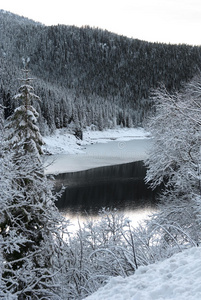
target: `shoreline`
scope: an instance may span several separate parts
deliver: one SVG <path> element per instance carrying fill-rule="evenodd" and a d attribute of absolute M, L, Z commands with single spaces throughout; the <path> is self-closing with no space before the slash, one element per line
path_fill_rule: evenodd
<path fill-rule="evenodd" d="M 77 145 L 80 147 L 77 149 L 73 148 L 69 149 L 68 154 L 64 151 L 53 155 L 45 156 L 45 160 L 44 165 L 49 167 L 45 167 L 45 173 L 55 175 L 63 173 L 69 173 L 83 171 L 94 168 L 129 163 L 136 161 L 141 161 L 147 158 L 147 151 L 151 144 L 150 137 L 145 136 L 141 135 L 137 136 L 127 136 L 115 137 L 115 139 L 110 137 L 105 138 L 101 139 L 102 143 L 100 141 L 100 137 L 97 138 L 95 143 L 92 143 L 94 137 L 90 138 L 90 143 L 87 145 Z"/>
<path fill-rule="evenodd" d="M 118 127 L 114 129 L 110 129 L 102 131 L 94 131 L 89 129 L 83 130 L 83 140 L 79 140 L 66 128 L 59 129 L 55 130 L 54 134 L 48 136 L 44 136 L 43 139 L 45 143 L 43 147 L 43 151 L 49 155 L 68 154 L 82 154 L 86 153 L 85 148 L 86 146 L 95 144 L 100 143 L 100 144 L 109 142 L 114 141 L 124 142 L 135 139 L 146 139 L 150 138 L 150 134 L 142 128 L 122 128 Z"/>

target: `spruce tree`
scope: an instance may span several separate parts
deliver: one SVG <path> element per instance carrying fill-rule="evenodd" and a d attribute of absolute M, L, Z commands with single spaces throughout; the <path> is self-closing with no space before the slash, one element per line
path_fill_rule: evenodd
<path fill-rule="evenodd" d="M 30 84 L 31 78 L 28 77 L 28 71 L 24 70 L 26 77 L 22 80 L 22 84 L 17 95 L 13 99 L 20 101 L 20 106 L 16 108 L 13 114 L 9 119 L 6 128 L 8 134 L 6 143 L 10 158 L 4 165 L 4 169 L 1 175 L 0 229 L 1 256 L 3 261 L 1 279 L 1 296 L 9 295 L 13 299 L 63 299 L 61 284 L 60 284 L 64 242 L 62 236 L 66 223 L 57 209 L 55 205 L 56 197 L 52 193 L 52 185 L 44 174 L 43 164 L 40 155 L 42 151 L 41 147 L 42 143 L 42 138 L 36 124 L 37 114 L 36 110 L 32 107 L 32 101 L 40 99 L 34 93 L 33 87 Z"/>

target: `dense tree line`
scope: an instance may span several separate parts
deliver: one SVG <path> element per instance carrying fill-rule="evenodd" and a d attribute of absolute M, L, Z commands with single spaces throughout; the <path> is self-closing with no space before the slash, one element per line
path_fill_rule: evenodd
<path fill-rule="evenodd" d="M 14 81 L 22 65 L 22 57 L 30 57 L 30 63 L 29 68 L 33 76 L 41 79 L 36 82 L 35 90 L 44 100 L 37 108 L 42 114 L 40 121 L 40 127 L 44 132 L 46 128 L 56 128 L 64 127 L 73 122 L 82 127 L 93 124 L 99 129 L 111 127 L 118 125 L 127 126 L 140 125 L 151 109 L 151 102 L 149 101 L 150 89 L 155 88 L 163 81 L 168 90 L 179 90 L 183 82 L 187 81 L 200 69 L 201 59 L 201 48 L 184 45 L 171 45 L 155 43 L 150 43 L 117 35 L 101 29 L 86 27 L 81 28 L 61 25 L 48 27 L 43 25 L 15 15 L 0 11 L 0 36 L 1 40 L 0 59 L 1 66 L 0 101 L 7 107 L 6 117 L 11 113 L 15 105 L 12 99 L 13 94 L 17 87 Z"/>

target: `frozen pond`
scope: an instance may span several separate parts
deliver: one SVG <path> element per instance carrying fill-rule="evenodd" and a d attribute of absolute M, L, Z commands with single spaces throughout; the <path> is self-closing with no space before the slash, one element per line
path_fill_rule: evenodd
<path fill-rule="evenodd" d="M 64 173 L 81 171 L 104 166 L 108 166 L 127 163 L 131 162 L 144 160 L 147 156 L 147 152 L 151 144 L 151 139 L 138 138 L 133 140 L 123 141 L 111 141 L 107 143 L 101 143 L 90 145 L 83 147 L 84 153 L 76 154 L 63 154 L 53 155 L 46 157 L 45 162 L 46 170 L 46 174 L 57 174 Z"/>
<path fill-rule="evenodd" d="M 62 183 L 66 188 L 62 198 L 56 203 L 61 212 L 75 224 L 77 219 L 84 221 L 87 214 L 96 219 L 99 210 L 103 207 L 112 208 L 116 208 L 121 212 L 128 216 L 135 222 L 144 219 L 151 211 L 155 210 L 155 193 L 148 189 L 144 182 L 144 177 L 146 171 L 142 161 L 147 157 L 148 150 L 151 145 L 151 139 L 146 139 L 139 138 L 127 141 L 112 141 L 101 144 L 100 143 L 87 146 L 84 148 L 85 153 L 75 154 L 61 154 L 48 157 L 48 162 L 54 162 L 47 168 L 46 172 L 50 174 L 58 174 L 55 179 L 58 188 Z"/>

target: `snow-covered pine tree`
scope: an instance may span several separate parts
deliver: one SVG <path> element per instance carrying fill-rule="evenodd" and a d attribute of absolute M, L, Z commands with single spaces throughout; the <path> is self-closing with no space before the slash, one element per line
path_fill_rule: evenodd
<path fill-rule="evenodd" d="M 19 89 L 19 93 L 14 96 L 14 100 L 18 101 L 21 105 L 15 109 L 14 113 L 10 116 L 7 128 L 10 128 L 9 135 L 9 140 L 12 148 L 17 149 L 21 148 L 26 152 L 33 153 L 42 154 L 41 147 L 43 143 L 39 130 L 36 124 L 37 118 L 38 118 L 38 114 L 32 105 L 34 100 L 40 101 L 40 99 L 36 94 L 35 96 L 33 88 L 30 84 L 31 78 L 28 77 L 28 70 L 24 70 L 26 78 L 21 80 L 23 83 Z"/>
<path fill-rule="evenodd" d="M 52 185 L 44 174 L 43 164 L 40 157 L 42 141 L 40 133 L 36 124 L 37 113 L 31 104 L 32 99 L 38 99 L 30 85 L 30 79 L 27 70 L 25 70 L 26 78 L 21 80 L 23 83 L 14 99 L 21 101 L 21 105 L 17 108 L 9 119 L 6 128 L 8 132 L 7 143 L 10 148 L 9 153 L 10 159 L 4 163 L 4 169 L 1 173 L 0 229 L 1 256 L 3 260 L 1 278 L 0 296 L 9 295 L 10 299 L 65 299 L 60 282 L 61 269 L 63 258 L 63 249 L 64 243 L 62 236 L 66 222 L 59 212 L 55 205 L 56 198 L 51 191 Z"/>

